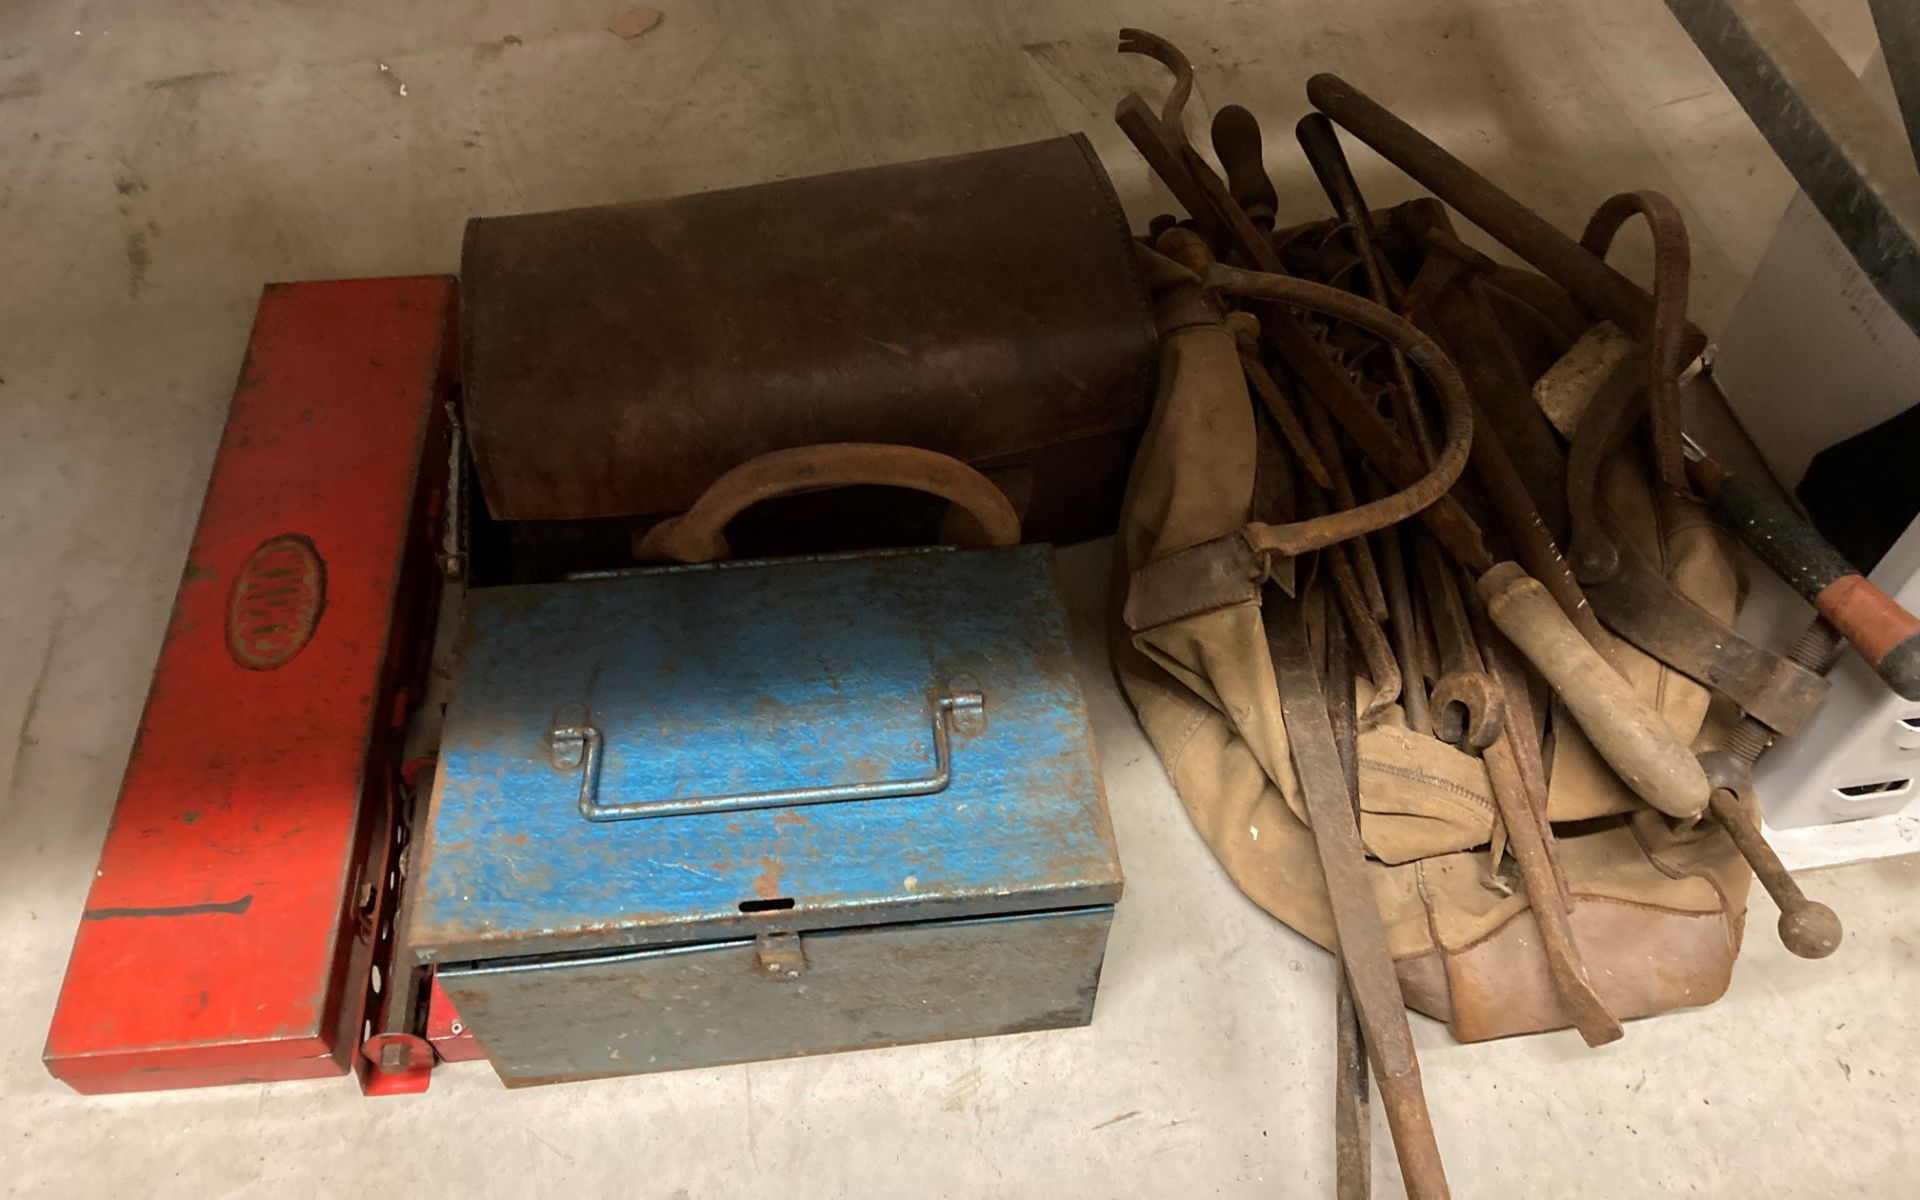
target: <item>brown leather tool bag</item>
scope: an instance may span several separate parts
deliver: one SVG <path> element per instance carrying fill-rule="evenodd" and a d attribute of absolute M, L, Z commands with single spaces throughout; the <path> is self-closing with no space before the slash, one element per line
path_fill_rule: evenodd
<path fill-rule="evenodd" d="M 642 517 L 633 527 L 686 510 L 723 473 L 757 455 L 820 443 L 892 443 L 941 452 L 980 470 L 1013 500 L 1030 540 L 1075 540 L 1113 529 L 1133 446 L 1148 413 L 1155 326 L 1127 227 L 1107 176 L 1081 135 L 1001 149 L 641 203 L 473 220 L 463 253 L 465 414 L 478 478 L 493 518 L 513 522 Z M 884 505 L 839 507 L 834 523 L 885 520 Z M 817 527 L 811 531 L 829 544 L 860 544 L 859 531 Z"/>

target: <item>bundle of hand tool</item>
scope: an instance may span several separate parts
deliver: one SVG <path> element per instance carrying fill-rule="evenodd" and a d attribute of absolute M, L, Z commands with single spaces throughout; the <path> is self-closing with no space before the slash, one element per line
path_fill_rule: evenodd
<path fill-rule="evenodd" d="M 1804 958 L 1832 953 L 1842 933 L 1833 912 L 1803 896 L 1761 836 L 1747 769 L 1774 737 L 1795 734 L 1817 708 L 1842 633 L 1899 686 L 1912 620 L 1842 566 L 1820 571 L 1821 622 L 1784 658 L 1732 630 L 1740 589 L 1729 544 L 1693 487 L 1730 513 L 1725 475 L 1681 434 L 1680 381 L 1706 340 L 1686 319 L 1687 233 L 1672 204 L 1654 192 L 1625 193 L 1602 204 L 1579 240 L 1565 235 L 1338 77 L 1315 76 L 1297 141 L 1333 208 L 1332 219 L 1282 224 L 1253 115 L 1225 107 L 1210 125 L 1218 170 L 1184 133 L 1193 72 L 1181 51 L 1152 34 L 1126 29 L 1119 48 L 1157 58 L 1175 77 L 1159 111 L 1136 92 L 1119 103 L 1117 121 L 1187 214 L 1156 218 L 1141 241 L 1162 337 L 1160 395 L 1133 475 L 1121 532 L 1123 615 L 1115 667 L 1195 822 L 1235 882 L 1263 907 L 1341 955 L 1339 1195 L 1366 1190 L 1366 1063 L 1370 1060 L 1411 1195 L 1446 1194 L 1404 1008 L 1440 1017 L 1464 1041 L 1571 1026 L 1592 1046 L 1621 1037 L 1621 1020 L 1710 1002 L 1724 992 L 1743 926 L 1750 867 L 1781 907 L 1781 940 Z M 1435 193 L 1385 211 L 1369 210 L 1342 151 L 1337 124 Z M 1606 264 L 1613 234 L 1634 215 L 1649 222 L 1657 251 L 1650 294 Z M 1448 205 L 1535 269 L 1501 265 L 1460 238 Z M 1746 487 L 1736 528 L 1791 520 Z"/>

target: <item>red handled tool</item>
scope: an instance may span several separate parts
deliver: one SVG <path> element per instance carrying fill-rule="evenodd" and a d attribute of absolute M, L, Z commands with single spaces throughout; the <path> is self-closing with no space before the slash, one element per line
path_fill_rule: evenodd
<path fill-rule="evenodd" d="M 1910 701 L 1920 701 L 1920 620 L 1855 568 L 1776 492 L 1762 484 L 1733 475 L 1687 438 L 1685 445 L 1690 478 L 1725 523 L 1757 556 L 1815 606 L 1820 615 L 1857 650 L 1895 693 Z"/>

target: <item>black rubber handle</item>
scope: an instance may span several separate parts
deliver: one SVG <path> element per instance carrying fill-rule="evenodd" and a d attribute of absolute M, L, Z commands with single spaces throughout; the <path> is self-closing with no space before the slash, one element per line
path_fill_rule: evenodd
<path fill-rule="evenodd" d="M 1688 463 L 1691 478 L 1730 529 L 1765 563 L 1813 605 L 1862 656 L 1896 694 L 1909 701 L 1920 701 L 1920 620 L 1866 578 L 1773 489 L 1728 473 L 1710 458 L 1701 458 Z"/>

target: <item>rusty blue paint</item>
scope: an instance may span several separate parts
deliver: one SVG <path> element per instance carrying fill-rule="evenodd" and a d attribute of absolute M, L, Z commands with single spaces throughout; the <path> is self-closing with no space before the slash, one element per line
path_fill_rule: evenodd
<path fill-rule="evenodd" d="M 443 963 L 721 940 L 768 928 L 815 930 L 1111 904 L 1121 879 L 1047 547 L 992 551 L 932 551 L 668 570 L 609 579 L 477 591 L 471 596 L 463 672 L 449 711 L 431 823 L 427 874 L 410 933 L 418 953 Z M 548 740 L 556 721 L 584 715 L 603 738 L 597 793 L 602 803 L 922 779 L 935 763 L 933 707 L 955 690 L 983 696 L 983 721 L 953 721 L 950 783 L 934 794 L 612 821 L 581 818 L 579 757 L 556 764 Z"/>

